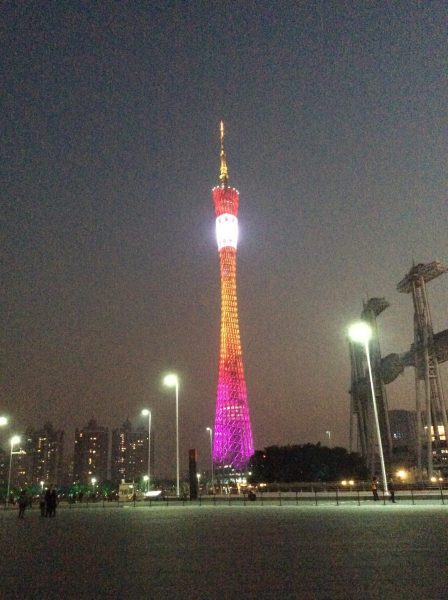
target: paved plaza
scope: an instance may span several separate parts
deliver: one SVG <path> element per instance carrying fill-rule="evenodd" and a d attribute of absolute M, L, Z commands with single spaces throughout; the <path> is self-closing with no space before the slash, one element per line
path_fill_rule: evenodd
<path fill-rule="evenodd" d="M 34 508 L 20 521 L 15 510 L 0 511 L 2 553 L 1 564 L 1 599 L 64 599 L 68 598 L 230 600 L 261 599 L 334 600 L 446 600 L 448 596 L 448 506 L 411 506 L 387 505 L 302 507 L 288 506 L 170 506 L 60 509 L 55 519 L 41 518 Z"/>

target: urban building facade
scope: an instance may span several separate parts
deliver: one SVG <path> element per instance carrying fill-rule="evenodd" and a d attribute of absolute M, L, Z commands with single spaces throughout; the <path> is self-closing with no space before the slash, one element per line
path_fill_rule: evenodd
<path fill-rule="evenodd" d="M 47 422 L 42 429 L 37 430 L 30 428 L 26 430 L 24 437 L 24 443 L 26 455 L 28 458 L 29 478 L 30 484 L 51 484 L 56 485 L 62 482 L 63 455 L 64 441 L 64 431 L 60 430 L 55 430 L 51 423 Z"/>
<path fill-rule="evenodd" d="M 112 431 L 111 462 L 111 479 L 115 482 L 135 482 L 141 480 L 148 472 L 148 459 L 149 455 L 148 448 L 149 439 L 148 430 L 142 426 L 138 427 L 134 427 L 128 418 L 121 427 Z M 155 454 L 151 452 L 151 463 Z M 153 439 L 150 444 L 153 445 Z"/>
<path fill-rule="evenodd" d="M 3 451 L 0 463 L 0 482 L 2 486 L 9 476 L 9 464 L 11 464 L 10 480 L 12 488 L 21 488 L 33 486 L 39 486 L 51 484 L 59 486 L 62 482 L 63 454 L 64 442 L 64 431 L 55 429 L 51 423 L 47 422 L 41 429 L 28 428 L 20 438 L 20 443 L 14 446 L 12 457 L 10 452 Z"/>
<path fill-rule="evenodd" d="M 98 482 L 105 481 L 108 477 L 108 456 L 109 432 L 107 428 L 99 425 L 94 419 L 91 419 L 85 428 L 75 430 L 75 439 L 73 469 L 73 482 L 84 484 L 91 484 L 93 478 Z"/>

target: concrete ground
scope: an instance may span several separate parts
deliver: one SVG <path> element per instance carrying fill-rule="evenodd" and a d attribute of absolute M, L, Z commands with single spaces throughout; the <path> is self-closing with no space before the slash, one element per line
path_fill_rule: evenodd
<path fill-rule="evenodd" d="M 15 510 L 0 511 L 1 550 L 0 567 L 0 599 L 164 599 L 215 600 L 273 599 L 286 600 L 448 600 L 448 506 L 367 505 L 363 506 L 248 506 L 172 506 L 60 509 L 55 519 L 40 518 L 38 510 L 33 509 L 20 521 Z"/>

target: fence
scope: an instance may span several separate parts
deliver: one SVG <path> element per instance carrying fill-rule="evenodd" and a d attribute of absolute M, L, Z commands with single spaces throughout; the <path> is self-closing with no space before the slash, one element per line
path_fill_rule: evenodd
<path fill-rule="evenodd" d="M 125 507 L 141 508 L 186 506 L 326 506 L 353 505 L 353 506 L 389 504 L 391 498 L 380 492 L 380 498 L 378 502 L 374 501 L 372 493 L 363 489 L 348 489 L 335 487 L 331 489 L 310 489 L 290 491 L 277 491 L 258 492 L 252 498 L 247 494 L 227 494 L 201 495 L 195 500 L 190 500 L 186 497 L 165 496 L 155 499 L 129 501 L 117 500 L 108 500 L 104 498 L 94 499 L 87 498 L 77 502 L 60 499 L 58 507 L 69 510 L 75 508 L 79 509 Z M 416 488 L 410 487 L 395 491 L 396 504 L 412 506 L 429 504 L 443 505 L 448 504 L 448 489 L 441 486 L 436 487 Z M 38 502 L 34 502 L 32 506 L 39 508 Z M 4 509 L 18 506 L 9 504 Z"/>

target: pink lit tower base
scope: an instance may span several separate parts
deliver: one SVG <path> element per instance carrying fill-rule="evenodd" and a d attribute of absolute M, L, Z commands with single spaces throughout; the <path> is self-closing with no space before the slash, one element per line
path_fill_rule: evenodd
<path fill-rule="evenodd" d="M 212 189 L 216 218 L 216 231 L 220 262 L 221 288 L 221 325 L 219 367 L 213 449 L 213 461 L 222 481 L 244 479 L 250 458 L 254 452 L 243 365 L 238 317 L 236 283 L 236 263 L 238 228 L 238 215 L 239 192 L 228 185 L 228 173 L 223 142 L 224 138 L 224 127 L 222 121 L 220 125 L 221 142 L 219 186 Z"/>

